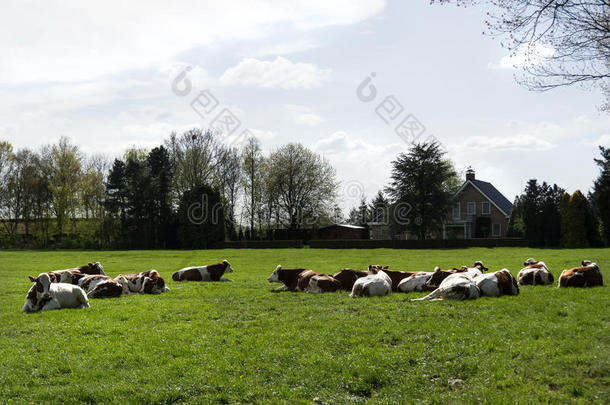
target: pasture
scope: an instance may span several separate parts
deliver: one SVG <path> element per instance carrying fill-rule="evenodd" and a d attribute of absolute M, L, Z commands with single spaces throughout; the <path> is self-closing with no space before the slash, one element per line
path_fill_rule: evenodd
<path fill-rule="evenodd" d="M 328 250 L 308 249 L 172 251 L 1 251 L 0 258 L 0 403 L 314 403 L 442 403 L 607 402 L 610 395 L 610 249 L 572 250 L 500 248 L 449 250 Z M 554 286 L 521 286 L 521 295 L 461 302 L 408 302 L 424 293 L 369 298 L 349 299 L 347 291 L 320 295 L 288 292 L 271 293 L 280 284 L 269 284 L 266 279 L 278 263 L 286 267 L 301 266 L 332 274 L 342 267 L 365 268 L 370 264 L 389 264 L 392 269 L 430 271 L 437 265 L 445 269 L 482 260 L 492 272 L 507 266 L 515 276 L 528 256 L 545 261 L 557 279 L 562 269 L 577 266 L 583 258 L 596 261 L 604 274 L 605 287 L 559 290 Z M 92 299 L 90 309 L 68 309 L 27 314 L 20 313 L 30 284 L 27 275 L 99 261 L 110 276 L 156 268 L 172 290 L 162 295 L 133 295 L 110 299 Z M 172 282 L 171 273 L 185 266 L 214 263 L 227 258 L 236 272 L 227 275 L 233 282 Z"/>

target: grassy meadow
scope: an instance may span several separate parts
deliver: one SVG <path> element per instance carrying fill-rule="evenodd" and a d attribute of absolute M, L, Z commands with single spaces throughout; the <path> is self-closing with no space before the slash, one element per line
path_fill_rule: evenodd
<path fill-rule="evenodd" d="M 554 286 L 521 287 L 521 295 L 462 302 L 409 302 L 422 294 L 395 294 L 385 297 L 350 299 L 346 291 L 321 295 L 270 291 L 280 285 L 265 281 L 278 263 L 286 267 L 301 266 L 332 274 L 342 267 L 365 268 L 370 264 L 389 264 L 392 269 L 430 271 L 437 265 L 446 268 L 482 260 L 491 272 L 507 266 L 515 276 L 528 256 L 545 261 L 557 279 L 562 269 L 578 265 L 582 259 L 596 260 L 603 272 L 606 284 L 610 283 L 610 249 L 572 250 L 538 250 L 523 248 L 472 249 L 454 250 L 330 250 L 306 249 L 167 251 L 0 251 L 0 403 L 384 403 L 519 403 L 544 402 L 607 403 L 610 396 L 610 292 L 607 286 L 587 289 L 558 289 Z M 163 295 L 133 295 L 112 299 L 92 300 L 90 309 L 69 309 L 28 314 L 20 313 L 30 283 L 26 276 L 50 270 L 75 266 L 100 260 L 109 276 L 157 268 L 172 290 Z M 172 282 L 171 273 L 181 267 L 214 263 L 227 258 L 236 272 L 227 276 L 234 281 L 221 283 Z"/>

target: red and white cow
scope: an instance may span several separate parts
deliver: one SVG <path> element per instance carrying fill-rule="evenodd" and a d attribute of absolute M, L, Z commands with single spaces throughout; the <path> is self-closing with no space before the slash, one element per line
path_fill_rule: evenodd
<path fill-rule="evenodd" d="M 36 312 L 42 310 L 48 310 L 66 308 L 89 308 L 89 302 L 84 290 L 77 286 L 65 283 L 52 283 L 50 277 L 47 273 L 42 273 L 36 278 L 29 276 L 30 280 L 34 283 L 31 287 L 26 296 L 26 300 L 21 312 Z"/>
<path fill-rule="evenodd" d="M 135 274 L 119 275 L 114 279 L 121 284 L 123 288 L 123 294 L 130 294 L 134 293 L 147 294 L 157 294 L 169 291 L 169 289 L 166 285 L 163 278 L 160 275 L 157 270 L 148 270 L 148 271 Z"/>
<path fill-rule="evenodd" d="M 56 270 L 48 272 L 49 275 L 52 282 L 60 282 L 62 274 L 67 273 L 80 273 L 88 275 L 105 275 L 104 269 L 100 262 L 93 263 L 89 263 L 86 265 L 68 269 Z"/>
<path fill-rule="evenodd" d="M 584 260 L 581 267 L 577 267 L 570 269 L 563 270 L 559 278 L 558 284 L 558 288 L 569 287 L 584 287 L 603 286 L 603 280 L 601 272 L 597 264 L 588 260 Z"/>
<path fill-rule="evenodd" d="M 61 277 L 61 283 L 68 283 L 80 286 L 87 294 L 88 298 L 101 298 L 118 297 L 123 294 L 124 289 L 122 284 L 116 280 L 106 275 L 88 275 L 76 272 L 64 272 Z"/>
<path fill-rule="evenodd" d="M 484 296 L 519 295 L 519 288 L 517 282 L 508 269 L 503 269 L 493 273 L 483 275 L 479 275 L 474 278 L 475 285 L 479 288 L 480 296 Z"/>
<path fill-rule="evenodd" d="M 414 274 L 413 272 L 398 271 L 394 270 L 389 270 L 389 266 L 369 265 L 369 272 L 373 268 L 384 271 L 390 278 L 392 281 L 392 291 L 394 292 L 398 291 L 398 286 L 402 280 L 406 279 Z"/>
<path fill-rule="evenodd" d="M 309 270 L 302 268 L 283 269 L 281 265 L 278 265 L 276 268 L 268 278 L 268 282 L 273 283 L 282 283 L 282 286 L 274 290 L 275 292 L 282 291 L 298 291 L 298 286 L 299 278 L 300 274 Z"/>
<path fill-rule="evenodd" d="M 221 277 L 226 273 L 232 273 L 234 270 L 226 259 L 221 262 L 214 264 L 202 266 L 196 266 L 184 268 L 175 272 L 172 276 L 173 281 L 228 281 L 228 279 Z"/>
<path fill-rule="evenodd" d="M 455 300 L 474 299 L 479 298 L 480 292 L 472 276 L 466 272 L 452 274 L 444 279 L 436 289 L 426 296 L 412 301 L 439 300 L 443 300 L 450 299 Z"/>
<path fill-rule="evenodd" d="M 439 287 L 442 282 L 448 277 L 453 274 L 466 272 L 468 268 L 464 266 L 460 268 L 455 268 L 446 270 L 442 270 L 437 266 L 432 273 L 431 277 L 427 280 L 423 289 L 428 291 L 432 291 Z"/>
<path fill-rule="evenodd" d="M 311 293 L 316 293 L 333 292 L 341 289 L 342 286 L 340 281 L 330 275 L 317 274 L 311 277 L 309 281 L 309 285 L 305 291 Z"/>
<path fill-rule="evenodd" d="M 417 272 L 402 280 L 398 285 L 398 291 L 406 293 L 415 292 L 430 291 L 426 285 L 426 284 L 434 274 L 433 272 Z"/>
<path fill-rule="evenodd" d="M 351 298 L 367 296 L 369 297 L 376 296 L 384 296 L 392 293 L 392 281 L 389 275 L 383 270 L 379 270 L 375 266 L 371 266 L 367 276 L 357 279 L 352 289 L 350 296 Z"/>
<path fill-rule="evenodd" d="M 341 283 L 341 290 L 352 291 L 354 283 L 356 282 L 356 280 L 362 277 L 366 277 L 369 273 L 366 271 L 357 270 L 349 269 L 343 269 L 333 275 L 333 278 L 337 280 Z"/>
<path fill-rule="evenodd" d="M 530 257 L 524 264 L 524 268 L 520 270 L 517 277 L 519 285 L 546 285 L 554 283 L 554 277 L 546 265 L 543 261 L 537 261 Z"/>

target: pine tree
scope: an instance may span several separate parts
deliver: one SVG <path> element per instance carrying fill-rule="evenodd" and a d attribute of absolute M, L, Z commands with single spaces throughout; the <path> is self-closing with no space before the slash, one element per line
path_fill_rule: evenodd
<path fill-rule="evenodd" d="M 600 170 L 600 174 L 594 184 L 593 198 L 596 210 L 598 214 L 601 225 L 603 238 L 607 246 L 610 245 L 610 148 L 605 148 L 601 146 L 599 148 L 601 152 L 601 159 L 594 159 Z"/>

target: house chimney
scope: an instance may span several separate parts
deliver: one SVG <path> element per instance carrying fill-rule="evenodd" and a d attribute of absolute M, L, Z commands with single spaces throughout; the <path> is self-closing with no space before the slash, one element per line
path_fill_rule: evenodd
<path fill-rule="evenodd" d="M 475 173 L 471 166 L 469 166 L 466 172 L 466 180 L 469 181 L 474 181 L 475 179 Z"/>

